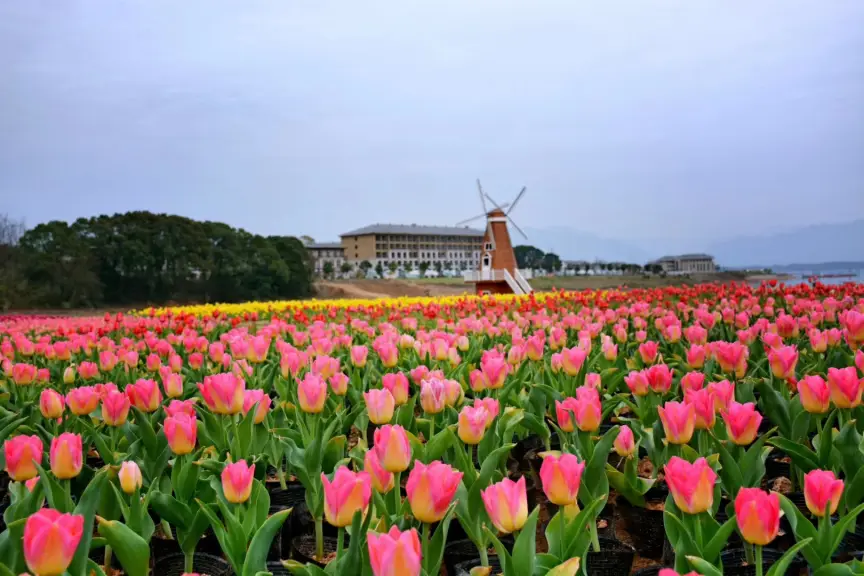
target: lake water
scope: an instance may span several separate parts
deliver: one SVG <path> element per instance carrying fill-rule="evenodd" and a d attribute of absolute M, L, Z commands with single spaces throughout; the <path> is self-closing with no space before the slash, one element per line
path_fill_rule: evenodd
<path fill-rule="evenodd" d="M 855 282 L 860 283 L 864 282 L 864 270 L 860 269 L 837 269 L 839 270 L 821 271 L 817 273 L 811 272 L 789 272 L 796 277 L 783 281 L 788 285 L 792 285 L 802 283 L 807 283 L 809 278 L 814 275 L 820 276 L 829 275 L 842 275 L 842 277 L 820 277 L 819 282 L 828 285 L 837 285 L 849 282 Z"/>

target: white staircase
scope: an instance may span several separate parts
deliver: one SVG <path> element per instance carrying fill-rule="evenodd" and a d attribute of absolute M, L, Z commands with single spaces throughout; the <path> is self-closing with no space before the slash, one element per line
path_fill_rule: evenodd
<path fill-rule="evenodd" d="M 510 273 L 508 270 L 504 269 L 504 278 L 510 288 L 514 294 L 518 295 L 522 295 L 526 293 L 524 289 Z"/>
<path fill-rule="evenodd" d="M 515 278 L 516 283 L 520 286 L 523 294 L 529 293 L 533 292 L 533 289 L 521 272 L 517 269 L 515 269 Z"/>

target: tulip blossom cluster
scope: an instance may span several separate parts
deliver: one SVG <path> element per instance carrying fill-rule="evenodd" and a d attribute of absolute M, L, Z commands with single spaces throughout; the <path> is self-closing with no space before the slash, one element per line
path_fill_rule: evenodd
<path fill-rule="evenodd" d="M 297 573 L 330 563 L 328 573 L 383 576 L 431 576 L 464 560 L 454 551 L 477 548 L 464 570 L 491 568 L 493 552 L 504 574 L 574 575 L 604 554 L 621 554 L 631 542 L 603 550 L 616 531 L 598 538 L 598 527 L 612 517 L 637 537 L 653 517 L 665 525 L 654 531 L 676 551 L 659 572 L 663 576 L 723 573 L 724 552 L 740 550 L 749 563 L 791 574 L 790 561 L 762 555 L 764 547 L 790 553 L 814 572 L 847 561 L 845 537 L 864 509 L 859 471 L 864 462 L 861 407 L 864 396 L 864 286 L 767 283 L 761 285 L 717 284 L 647 289 L 539 293 L 524 297 L 507 296 L 250 303 L 153 309 L 87 318 L 11 317 L 0 319 L 0 402 L 6 511 L 0 561 L 13 574 L 84 576 L 94 571 L 88 556 L 107 573 L 118 562 L 129 575 L 146 566 L 160 574 L 166 546 L 192 575 L 203 551 L 227 573 L 252 574 L 269 570 L 275 556 Z M 662 560 L 636 537 L 633 553 Z"/>

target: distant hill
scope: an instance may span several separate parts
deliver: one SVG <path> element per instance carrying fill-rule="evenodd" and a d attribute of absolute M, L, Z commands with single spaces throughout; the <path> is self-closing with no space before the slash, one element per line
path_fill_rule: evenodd
<path fill-rule="evenodd" d="M 674 243 L 649 239 L 642 241 L 623 241 L 602 237 L 567 227 L 533 228 L 525 229 L 530 239 L 526 242 L 547 252 L 553 251 L 565 260 L 594 260 L 645 263 L 669 253 L 682 252 L 706 252 L 714 256 L 719 265 L 731 268 L 759 268 L 770 267 L 779 271 L 784 269 L 810 271 L 860 268 L 864 255 L 864 219 L 846 223 L 815 225 L 779 233 L 744 236 L 716 242 L 676 240 Z"/>
<path fill-rule="evenodd" d="M 797 265 L 809 270 L 813 269 L 813 264 L 795 264 L 799 263 L 830 263 L 844 261 L 857 262 L 864 259 L 864 219 L 847 223 L 810 226 L 787 232 L 768 235 L 756 235 L 736 238 L 712 244 L 707 247 L 706 251 L 714 256 L 717 262 L 724 266 L 739 266 L 750 265 L 773 266 L 776 270 L 783 266 Z"/>

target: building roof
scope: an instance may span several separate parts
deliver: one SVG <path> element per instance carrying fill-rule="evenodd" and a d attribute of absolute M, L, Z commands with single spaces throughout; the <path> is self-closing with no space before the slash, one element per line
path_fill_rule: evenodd
<path fill-rule="evenodd" d="M 656 260 L 650 261 L 649 264 L 668 262 L 673 262 L 681 260 L 687 261 L 688 260 L 713 260 L 713 256 L 702 253 L 691 253 L 689 254 L 684 254 L 676 256 L 664 256 Z"/>
<path fill-rule="evenodd" d="M 408 225 L 400 224 L 374 224 L 348 232 L 339 235 L 342 237 L 351 236 L 359 236 L 375 234 L 384 235 L 417 235 L 450 236 L 483 237 L 485 231 L 465 227 L 443 226 L 427 226 L 412 224 Z"/>
<path fill-rule="evenodd" d="M 333 242 L 331 243 L 313 243 L 306 246 L 307 249 L 316 250 L 328 249 L 332 250 L 337 249 L 343 249 L 342 243 L 338 242 Z"/>

